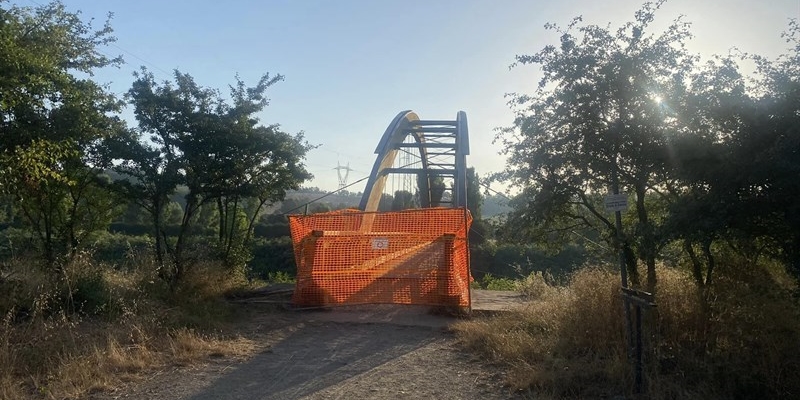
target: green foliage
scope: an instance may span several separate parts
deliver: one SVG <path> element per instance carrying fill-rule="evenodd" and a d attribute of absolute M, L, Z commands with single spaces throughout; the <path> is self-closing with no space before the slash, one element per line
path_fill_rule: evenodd
<path fill-rule="evenodd" d="M 254 237 L 258 238 L 260 237 L 270 239 L 284 237 L 288 237 L 290 233 L 288 222 L 285 216 L 281 215 L 269 216 L 277 218 L 269 218 L 264 222 L 256 225 L 254 229 Z"/>
<path fill-rule="evenodd" d="M 378 210 L 382 212 L 391 211 L 391 207 L 394 201 L 393 196 L 393 195 L 385 193 L 384 192 L 381 196 L 379 203 Z"/>
<path fill-rule="evenodd" d="M 481 278 L 480 283 L 480 287 L 487 290 L 508 291 L 514 291 L 517 287 L 517 282 L 513 279 L 501 277 L 496 277 L 488 273 Z"/>
<path fill-rule="evenodd" d="M 503 217 L 512 210 L 509 204 L 509 198 L 499 194 L 490 194 L 490 195 L 483 197 L 482 210 L 482 217 L 489 219 L 498 219 L 498 217 Z"/>
<path fill-rule="evenodd" d="M 420 206 L 423 208 L 439 206 L 445 191 L 446 187 L 444 180 L 441 176 L 431 176 L 420 173 L 417 176 L 417 188 L 419 195 Z"/>
<path fill-rule="evenodd" d="M 253 258 L 249 264 L 249 272 L 251 276 L 264 280 L 269 280 L 269 273 L 285 273 L 293 277 L 296 273 L 296 268 L 291 238 L 285 236 L 277 238 L 256 238 L 253 242 Z"/>
<path fill-rule="evenodd" d="M 283 271 L 279 271 L 275 272 L 269 272 L 266 277 L 267 282 L 272 283 L 295 283 L 296 281 L 295 277 L 287 272 Z"/>
<path fill-rule="evenodd" d="M 694 269 L 699 272 L 704 269 L 710 279 L 714 264 L 712 243 L 723 241 L 756 259 L 762 253 L 783 260 L 794 272 L 796 276 L 800 276 L 800 209 L 792 199 L 800 193 L 800 185 L 796 178 L 800 168 L 796 150 L 800 146 L 799 85 L 800 74 L 795 63 L 800 57 L 800 28 L 794 19 L 784 35 L 790 47 L 787 53 L 772 61 L 758 56 L 748 56 L 758 67 L 755 85 L 751 86 L 752 79 L 742 75 L 735 59 L 717 58 L 695 74 L 692 84 L 700 88 L 687 103 L 691 118 L 687 120 L 695 134 L 678 137 L 675 143 L 675 164 L 672 172 L 687 189 L 669 210 L 669 222 L 672 234 L 685 242 L 687 250 L 697 247 L 704 254 L 692 258 Z M 697 281 L 702 285 L 711 282 Z"/>
<path fill-rule="evenodd" d="M 474 220 L 482 220 L 482 213 L 483 197 L 481 194 L 481 185 L 480 178 L 473 167 L 469 167 L 466 171 L 467 189 L 467 205 Z"/>
<path fill-rule="evenodd" d="M 535 272 L 546 273 L 552 276 L 555 281 L 563 282 L 567 280 L 570 275 L 584 265 L 587 260 L 587 254 L 584 248 L 572 245 L 555 252 L 550 252 L 531 244 L 522 244 L 506 243 L 496 244 L 492 242 L 486 242 L 473 248 L 471 254 L 471 267 L 474 275 L 480 277 L 487 274 L 514 279 L 521 279 Z"/>
<path fill-rule="evenodd" d="M 716 57 L 704 64 L 684 46 L 691 35 L 688 24 L 678 17 L 660 33 L 651 33 L 656 13 L 664 1 L 644 4 L 632 20 L 613 31 L 608 27 L 583 24 L 579 17 L 563 29 L 550 23 L 547 27 L 560 33 L 559 44 L 549 45 L 533 55 L 517 56 L 517 65 L 536 64 L 545 72 L 534 95 L 513 94 L 511 103 L 517 114 L 514 124 L 497 135 L 509 157 L 506 170 L 498 176 L 523 190 L 511 203 L 515 210 L 507 218 L 505 231 L 511 236 L 546 243 L 569 243 L 578 235 L 603 241 L 608 248 L 622 252 L 633 283 L 638 283 L 638 263 L 646 265 L 648 289 L 655 289 L 655 265 L 665 248 L 679 247 L 687 255 L 697 286 L 710 285 L 720 247 L 733 246 L 741 255 L 765 255 L 784 260 L 794 271 L 800 271 L 800 212 L 794 198 L 800 191 L 797 176 L 800 171 L 796 150 L 800 145 L 797 61 L 800 57 L 800 28 L 794 19 L 784 37 L 791 48 L 775 60 L 749 55 L 741 56 L 757 65 L 756 77 L 744 77 L 734 56 Z M 622 193 L 629 193 L 630 209 L 624 216 L 623 232 L 618 233 L 611 214 L 604 211 L 602 195 L 617 183 Z"/>
<path fill-rule="evenodd" d="M 577 17 L 565 30 L 551 23 L 547 27 L 560 33 L 560 44 L 547 46 L 536 54 L 517 56 L 517 64 L 537 64 L 545 72 L 534 95 L 514 95 L 512 102 L 518 113 L 513 127 L 503 130 L 498 137 L 504 143 L 509 160 L 507 169 L 502 176 L 525 189 L 525 196 L 530 198 L 519 211 L 532 224 L 560 229 L 564 226 L 587 226 L 607 233 L 610 239 L 615 231 L 614 221 L 591 198 L 593 194 L 606 192 L 609 186 L 618 181 L 622 191 L 634 193 L 637 226 L 630 234 L 638 255 L 647 265 L 649 286 L 655 285 L 654 267 L 658 244 L 654 222 L 643 202 L 653 187 L 669 183 L 662 174 L 668 159 L 667 139 L 676 128 L 677 120 L 661 102 L 676 104 L 687 90 L 684 78 L 692 69 L 694 58 L 684 47 L 690 36 L 688 24 L 678 18 L 661 33 L 649 33 L 660 3 L 646 3 L 635 15 L 635 19 L 614 31 L 606 27 L 582 24 Z"/>
<path fill-rule="evenodd" d="M 93 260 L 91 254 L 83 252 L 62 267 L 61 275 L 55 276 L 34 262 L 20 258 L 7 259 L 0 281 L 2 291 L 0 295 L 0 311 L 5 315 L 11 314 L 17 322 L 33 318 L 48 318 L 55 315 L 85 315 L 100 316 L 113 319 L 120 315 L 121 311 L 120 293 L 115 293 L 107 279 L 107 266 Z"/>
<path fill-rule="evenodd" d="M 57 164 L 61 160 L 75 154 L 71 147 L 63 143 L 55 143 L 42 139 L 32 141 L 24 147 L 20 146 L 0 153 L 0 194 L 13 195 L 16 189 L 22 187 L 34 190 L 48 182 L 70 183 L 69 179 L 61 172 Z"/>
<path fill-rule="evenodd" d="M 120 111 L 120 102 L 104 88 L 91 80 L 83 77 L 102 67 L 118 65 L 121 59 L 109 59 L 97 49 L 114 41 L 109 24 L 96 31 L 76 13 L 68 12 L 61 3 L 55 2 L 35 8 L 12 7 L 0 10 L 0 51 L 4 56 L 0 61 L 0 177 L 0 192 L 12 198 L 16 209 L 36 234 L 43 258 L 53 268 L 63 256 L 74 257 L 87 237 L 107 224 L 113 213 L 115 201 L 102 188 L 103 184 L 99 172 L 109 161 L 103 154 L 99 141 L 117 134 L 124 124 L 114 114 Z"/>
<path fill-rule="evenodd" d="M 407 191 L 401 190 L 397 190 L 394 194 L 391 205 L 391 211 L 397 211 L 409 209 L 414 207 L 414 197 L 412 193 Z"/>
<path fill-rule="evenodd" d="M 94 259 L 100 262 L 111 264 L 119 263 L 132 253 L 151 251 L 153 246 L 153 241 L 152 237 L 145 234 L 144 232 L 138 235 L 127 233 L 119 233 L 105 232 L 96 236 L 89 245 Z"/>
<path fill-rule="evenodd" d="M 119 198 L 106 190 L 106 183 L 97 171 L 81 167 L 65 170 L 64 176 L 71 180 L 69 184 L 51 181 L 39 186 L 34 190 L 19 188 L 15 194 L 14 207 L 24 219 L 38 240 L 41 254 L 52 267 L 60 257 L 71 259 L 82 249 L 86 247 L 92 236 L 106 229 L 114 217 L 122 211 Z"/>
<path fill-rule="evenodd" d="M 417 176 L 417 192 L 419 195 L 419 203 L 422 208 L 432 207 L 437 207 L 442 200 L 446 187 L 444 183 L 444 179 L 440 176 L 430 176 L 420 172 Z"/>
<path fill-rule="evenodd" d="M 203 215 L 204 206 L 216 205 L 217 253 L 231 268 L 242 268 L 249 258 L 249 245 L 255 225 L 265 206 L 284 198 L 287 189 L 297 189 L 302 181 L 311 177 L 302 162 L 310 146 L 304 142 L 302 134 L 292 135 L 280 131 L 277 125 L 260 126 L 255 115 L 267 105 L 265 91 L 283 77 L 264 75 L 254 87 L 247 87 L 237 76 L 237 84 L 231 87 L 231 105 L 214 90 L 200 87 L 190 75 L 175 70 L 174 82 L 157 83 L 152 74 L 143 69 L 127 95 L 134 109 L 141 133 L 131 135 L 111 143 L 116 157 L 123 161 L 114 168 L 116 172 L 131 179 L 119 181 L 117 188 L 135 201 L 151 215 L 158 263 L 163 266 L 162 278 L 175 287 L 191 266 L 190 257 L 187 252 L 198 217 Z M 178 233 L 174 240 L 168 240 L 164 232 L 168 200 L 178 189 L 180 184 L 187 188 Z M 143 134 L 150 135 L 150 141 L 145 140 Z"/>
<path fill-rule="evenodd" d="M 117 315 L 120 311 L 119 306 L 116 302 L 116 298 L 113 294 L 100 268 L 95 267 L 81 271 L 71 278 L 74 280 L 64 287 L 65 291 L 63 295 L 68 304 L 68 308 L 77 313 L 88 315 Z"/>

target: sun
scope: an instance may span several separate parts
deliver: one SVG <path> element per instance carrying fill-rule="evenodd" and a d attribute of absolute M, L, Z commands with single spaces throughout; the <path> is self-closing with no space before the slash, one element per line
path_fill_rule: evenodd
<path fill-rule="evenodd" d="M 657 104 L 661 104 L 663 99 L 662 98 L 661 96 L 657 95 L 656 94 L 653 98 L 653 99 Z"/>

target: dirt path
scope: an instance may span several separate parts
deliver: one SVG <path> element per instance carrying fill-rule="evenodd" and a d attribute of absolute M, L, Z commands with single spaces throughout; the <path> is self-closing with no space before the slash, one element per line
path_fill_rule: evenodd
<path fill-rule="evenodd" d="M 502 385 L 503 378 L 497 369 L 459 350 L 447 326 L 457 320 L 452 317 L 432 314 L 425 308 L 394 306 L 359 306 L 323 311 L 290 311 L 255 313 L 240 334 L 257 342 L 260 350 L 247 360 L 216 359 L 201 367 L 183 367 L 157 373 L 147 380 L 109 394 L 97 395 L 93 399 L 187 399 L 196 400 L 231 399 L 506 399 L 515 397 Z"/>

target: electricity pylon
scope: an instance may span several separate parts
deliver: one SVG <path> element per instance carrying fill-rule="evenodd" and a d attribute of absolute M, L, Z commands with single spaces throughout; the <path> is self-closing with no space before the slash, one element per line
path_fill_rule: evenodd
<path fill-rule="evenodd" d="M 349 167 L 349 161 L 347 166 L 341 166 L 337 160 L 337 167 L 333 169 L 337 170 L 338 180 L 339 185 L 338 190 L 344 189 L 347 185 L 347 181 L 349 176 L 349 172 L 354 170 Z M 345 171 L 343 176 L 342 171 Z"/>

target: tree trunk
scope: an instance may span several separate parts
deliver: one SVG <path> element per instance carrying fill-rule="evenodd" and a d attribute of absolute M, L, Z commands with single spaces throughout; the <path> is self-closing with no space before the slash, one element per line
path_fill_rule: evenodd
<path fill-rule="evenodd" d="M 640 243 L 639 256 L 645 263 L 647 270 L 647 291 L 653 293 L 655 292 L 657 282 L 657 278 L 655 268 L 655 258 L 656 248 L 654 235 L 645 204 L 646 186 L 643 183 L 635 185 L 636 199 L 636 210 L 639 223 L 642 231 Z"/>
<path fill-rule="evenodd" d="M 157 266 L 159 270 L 159 274 L 162 278 L 166 277 L 162 275 L 165 271 L 164 254 L 164 243 L 162 237 L 162 222 L 161 220 L 163 205 L 160 198 L 154 198 L 151 211 L 151 215 L 153 224 L 155 245 L 155 254 Z"/>
<path fill-rule="evenodd" d="M 71 201 L 69 213 L 66 217 L 67 221 L 65 228 L 68 241 L 67 247 L 67 251 L 70 261 L 75 258 L 79 249 L 79 245 L 83 241 L 84 237 L 77 232 L 78 220 L 78 214 L 81 201 L 84 199 L 86 192 L 91 184 L 93 174 L 92 170 L 82 170 L 78 176 L 75 176 L 75 186 L 69 186 L 68 193 Z M 86 214 L 84 218 L 90 218 Z M 86 220 L 81 223 L 86 223 Z"/>
<path fill-rule="evenodd" d="M 690 240 L 684 238 L 683 246 L 691 261 L 692 273 L 696 284 L 700 289 L 704 289 L 705 283 L 702 271 L 702 266 L 695 252 L 692 244 Z"/>
<path fill-rule="evenodd" d="M 629 243 L 626 240 L 623 244 L 623 253 L 630 282 L 633 286 L 638 286 L 640 283 L 640 277 L 639 275 L 637 259 L 635 254 Z"/>
<path fill-rule="evenodd" d="M 219 221 L 218 226 L 218 244 L 221 248 L 224 243 L 224 238 L 226 223 L 226 218 L 224 206 L 222 197 L 217 197 L 218 217 Z"/>
<path fill-rule="evenodd" d="M 232 216 L 230 219 L 230 228 L 228 234 L 225 252 L 224 257 L 225 255 L 226 260 L 230 254 L 235 236 L 237 226 L 238 202 L 239 198 L 235 197 L 231 211 Z"/>
<path fill-rule="evenodd" d="M 187 202 L 180 228 L 173 253 L 174 270 L 170 284 L 170 289 L 174 292 L 182 281 L 187 271 L 189 265 L 188 261 L 184 255 L 186 248 L 186 241 L 190 234 L 191 221 L 195 212 L 199 206 L 196 196 L 190 194 L 187 198 Z"/>
<path fill-rule="evenodd" d="M 245 239 L 245 243 L 249 242 L 252 236 L 255 222 L 258 219 L 260 211 L 263 207 L 267 200 L 265 199 L 259 198 L 259 203 L 253 214 L 250 218 L 248 224 Z"/>
<path fill-rule="evenodd" d="M 46 195 L 47 197 L 49 206 L 45 208 L 44 216 L 43 220 L 45 232 L 45 242 L 44 244 L 47 264 L 49 269 L 54 269 L 56 266 L 56 259 L 53 232 L 53 208 L 54 206 L 51 195 Z"/>
<path fill-rule="evenodd" d="M 46 218 L 45 221 L 45 234 L 44 247 L 46 260 L 48 269 L 54 269 L 56 262 L 55 252 L 53 244 L 52 231 L 51 227 Z"/>
<path fill-rule="evenodd" d="M 82 191 L 79 191 L 77 195 L 70 190 L 70 195 L 72 202 L 70 209 L 70 213 L 67 217 L 68 221 L 66 224 L 65 228 L 69 242 L 67 252 L 68 252 L 70 261 L 74 260 L 77 254 L 79 241 L 76 234 L 76 220 L 77 212 Z"/>
<path fill-rule="evenodd" d="M 713 241 L 709 239 L 703 242 L 703 251 L 706 258 L 707 266 L 706 276 L 705 281 L 706 286 L 710 285 L 712 278 L 712 273 L 715 267 L 715 259 L 711 251 L 710 247 Z"/>

